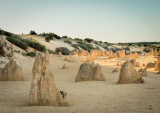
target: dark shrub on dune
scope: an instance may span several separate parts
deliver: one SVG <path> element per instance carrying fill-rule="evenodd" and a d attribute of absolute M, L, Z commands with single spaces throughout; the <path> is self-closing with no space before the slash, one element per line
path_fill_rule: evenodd
<path fill-rule="evenodd" d="M 28 52 L 26 55 L 28 56 L 35 57 L 36 56 L 36 52 Z"/>
<path fill-rule="evenodd" d="M 16 36 L 8 36 L 6 39 L 13 44 L 25 50 L 28 48 L 28 45 L 23 41 L 24 40 Z"/>
<path fill-rule="evenodd" d="M 0 46 L 0 56 L 6 57 L 5 56 L 5 52 L 3 46 Z"/>
<path fill-rule="evenodd" d="M 50 40 L 50 37 L 47 36 L 45 39 L 46 42 L 50 42 L 51 38 Z"/>
<path fill-rule="evenodd" d="M 42 52 L 45 52 L 46 51 L 46 47 L 45 46 L 40 44 L 40 43 L 32 41 L 28 39 L 23 39 L 17 36 L 8 36 L 6 39 L 13 44 L 21 48 L 22 49 L 26 50 L 28 47 L 28 46 Z"/>
<path fill-rule="evenodd" d="M 64 47 L 58 47 L 60 48 L 56 48 L 55 52 L 58 54 L 60 52 L 64 55 L 69 55 L 70 51 L 68 48 Z"/>
<path fill-rule="evenodd" d="M 44 52 L 46 51 L 46 47 L 43 45 L 37 42 L 36 42 L 26 39 L 23 40 L 27 43 L 27 45 L 39 51 Z"/>
<path fill-rule="evenodd" d="M 37 35 L 37 33 L 33 30 L 31 30 L 29 34 L 32 35 Z"/>

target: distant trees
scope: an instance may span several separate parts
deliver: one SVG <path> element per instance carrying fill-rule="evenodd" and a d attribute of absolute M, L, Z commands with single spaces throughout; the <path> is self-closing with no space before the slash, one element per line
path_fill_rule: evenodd
<path fill-rule="evenodd" d="M 37 33 L 33 30 L 31 30 L 29 34 L 32 35 L 37 35 Z"/>
<path fill-rule="evenodd" d="M 51 40 L 49 36 L 48 36 L 45 38 L 46 42 L 50 42 L 50 40 Z"/>
<path fill-rule="evenodd" d="M 0 28 L 0 35 L 10 36 L 14 35 L 12 33 L 5 31 Z"/>
<path fill-rule="evenodd" d="M 125 47 L 124 49 L 129 51 L 131 49 L 129 47 Z"/>
<path fill-rule="evenodd" d="M 50 33 L 52 32 L 48 33 L 42 32 L 44 33 L 38 34 L 44 37 L 47 37 L 47 35 L 50 39 L 51 41 L 53 38 L 60 39 L 61 39 L 61 37 L 54 33 Z"/>
<path fill-rule="evenodd" d="M 90 43 L 95 40 L 92 39 L 90 38 L 86 38 L 83 40 L 89 43 Z"/>
<path fill-rule="evenodd" d="M 62 36 L 62 38 L 68 38 L 68 36 Z"/>

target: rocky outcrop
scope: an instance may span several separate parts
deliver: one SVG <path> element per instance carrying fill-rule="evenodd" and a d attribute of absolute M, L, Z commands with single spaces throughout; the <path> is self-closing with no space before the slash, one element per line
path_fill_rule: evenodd
<path fill-rule="evenodd" d="M 76 82 L 85 81 L 93 81 L 91 80 L 100 81 L 105 81 L 105 77 L 104 76 L 101 72 L 101 68 L 98 64 L 96 65 L 93 63 L 84 63 L 80 65 L 79 71 L 76 77 L 75 83 Z"/>
<path fill-rule="evenodd" d="M 64 99 L 60 92 L 57 89 L 55 84 L 54 77 L 48 70 L 46 64 L 46 60 L 45 56 L 39 53 L 36 58 L 34 64 L 32 71 L 33 78 L 32 79 L 31 88 L 30 92 L 29 105 L 34 106 L 38 105 L 39 106 L 65 106 L 67 104 Z"/>
<path fill-rule="evenodd" d="M 142 68 L 137 72 L 139 72 L 141 76 L 147 76 L 147 72 L 146 68 L 142 69 Z"/>
<path fill-rule="evenodd" d="M 22 71 L 21 67 L 18 66 L 16 62 L 16 60 L 15 62 L 12 58 L 11 61 L 8 63 L 7 63 L 5 67 L 0 69 L 0 80 L 3 81 L 19 81 L 24 80 Z"/>
<path fill-rule="evenodd" d="M 137 83 L 143 83 L 144 82 L 140 75 L 136 70 L 133 65 L 128 59 L 122 66 L 120 70 L 120 71 L 119 77 L 118 84 L 122 84 Z"/>
<path fill-rule="evenodd" d="M 118 68 L 115 68 L 112 72 L 112 73 L 119 72 Z"/>
<path fill-rule="evenodd" d="M 68 69 L 68 67 L 65 63 L 62 68 L 63 69 Z"/>
<path fill-rule="evenodd" d="M 153 68 L 154 68 L 156 63 L 149 62 L 146 66 L 146 69 Z"/>

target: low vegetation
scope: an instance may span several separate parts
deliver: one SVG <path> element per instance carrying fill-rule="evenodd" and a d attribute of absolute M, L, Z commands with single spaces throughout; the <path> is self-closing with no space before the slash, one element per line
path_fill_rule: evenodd
<path fill-rule="evenodd" d="M 40 43 L 32 41 L 28 39 L 23 39 L 17 36 L 8 36 L 6 39 L 13 44 L 25 50 L 29 47 L 28 46 L 33 48 L 39 51 L 44 52 L 46 51 L 46 47 L 45 46 L 40 44 Z"/>
<path fill-rule="evenodd" d="M 30 52 L 26 53 L 26 56 L 35 57 L 36 56 L 36 52 Z"/>
<path fill-rule="evenodd" d="M 5 31 L 1 29 L 0 30 L 0 35 L 10 36 L 14 35 L 12 33 Z"/>
<path fill-rule="evenodd" d="M 6 39 L 13 44 L 25 50 L 28 48 L 28 45 L 23 41 L 24 40 L 16 36 L 8 36 Z"/>
<path fill-rule="evenodd" d="M 60 48 L 56 48 L 55 51 L 58 55 L 60 51 L 63 55 L 69 55 L 70 54 L 70 50 L 68 48 L 64 47 L 58 47 Z"/>
<path fill-rule="evenodd" d="M 29 34 L 32 35 L 37 35 L 37 33 L 33 30 L 31 30 Z"/>
<path fill-rule="evenodd" d="M 92 49 L 95 49 L 91 44 L 83 42 L 79 42 L 78 46 L 83 49 L 90 52 Z"/>

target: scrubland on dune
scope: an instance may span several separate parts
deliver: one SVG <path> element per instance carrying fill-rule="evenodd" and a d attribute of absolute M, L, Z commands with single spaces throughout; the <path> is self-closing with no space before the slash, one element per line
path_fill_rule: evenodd
<path fill-rule="evenodd" d="M 6 79 L 6 81 L 0 81 L 0 113 L 32 113 L 39 112 L 54 113 L 52 112 L 61 113 L 144 113 L 142 112 L 151 113 L 159 113 L 160 109 L 160 75 L 156 73 L 160 71 L 159 52 L 157 49 L 150 47 L 150 52 L 147 53 L 144 46 L 137 47 L 137 45 L 127 46 L 128 48 L 122 44 L 109 44 L 105 45 L 104 43 L 86 42 L 88 39 L 82 42 L 77 42 L 74 40 L 69 40 L 78 46 L 74 47 L 68 41 L 64 43 L 64 39 L 55 39 L 47 42 L 44 37 L 36 35 L 16 35 L 24 41 L 24 39 L 28 40 L 34 45 L 33 41 L 39 44 L 35 47 L 28 45 L 26 50 L 8 41 L 4 35 L 0 37 L 0 46 L 3 46 L 0 50 L 0 77 L 13 76 L 10 73 L 15 71 L 14 68 L 8 67 L 5 75 L 1 73 L 5 66 L 14 59 L 17 67 L 20 67 L 21 71 L 20 75 L 23 75 L 23 82 L 20 78 L 15 81 L 10 81 L 10 79 Z M 46 47 L 46 52 L 37 50 L 37 47 L 40 47 L 40 44 Z M 55 51 L 57 47 L 61 51 L 55 52 Z M 81 43 L 81 47 L 77 45 Z M 59 48 L 62 47 L 67 48 L 67 49 Z M 132 50 L 127 49 L 132 47 Z M 121 47 L 123 49 L 117 49 Z"/>

